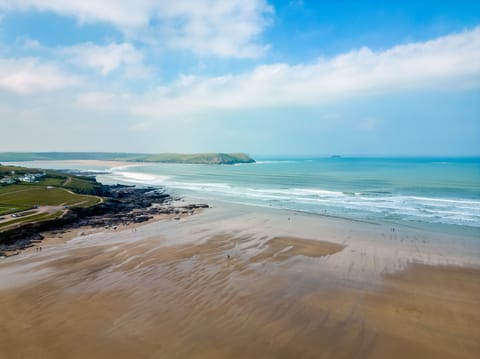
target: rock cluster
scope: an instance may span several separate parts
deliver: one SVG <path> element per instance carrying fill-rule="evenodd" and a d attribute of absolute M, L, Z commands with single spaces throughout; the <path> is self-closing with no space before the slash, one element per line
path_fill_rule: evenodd
<path fill-rule="evenodd" d="M 51 230 L 65 230 L 85 226 L 110 228 L 115 229 L 122 225 L 145 222 L 151 219 L 156 215 L 176 215 L 175 219 L 180 219 L 180 215 L 192 215 L 195 209 L 208 208 L 208 204 L 191 204 L 179 206 L 172 205 L 172 201 L 178 200 L 160 189 L 151 187 L 147 188 L 139 188 L 132 186 L 117 185 L 113 186 L 102 185 L 98 194 L 105 198 L 104 202 L 95 206 L 87 208 L 70 208 L 67 213 L 58 219 L 44 222 L 27 224 L 21 227 L 0 233 L 0 256 L 6 251 L 13 251 L 31 246 L 33 241 L 38 241 L 42 239 L 40 232 Z"/>

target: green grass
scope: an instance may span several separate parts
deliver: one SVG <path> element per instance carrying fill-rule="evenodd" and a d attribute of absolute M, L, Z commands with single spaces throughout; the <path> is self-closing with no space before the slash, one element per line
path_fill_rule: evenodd
<path fill-rule="evenodd" d="M 0 206 L 5 207 L 9 206 L 12 207 L 28 209 L 36 205 L 44 205 L 59 206 L 57 205 L 73 206 L 77 205 L 84 207 L 86 202 L 87 206 L 96 204 L 100 202 L 99 198 L 94 196 L 84 195 L 72 193 L 62 188 L 47 188 L 46 186 L 34 185 L 12 185 L 0 188 Z"/>
<path fill-rule="evenodd" d="M 68 206 L 89 207 L 102 201 L 99 197 L 88 195 L 89 193 L 93 193 L 101 186 L 94 178 L 69 175 L 53 171 L 46 171 L 46 176 L 36 183 L 21 183 L 3 186 L 0 186 L 0 215 L 13 213 L 29 209 L 36 205 L 49 205 L 54 206 L 63 205 Z M 39 170 L 26 169 L 21 167 L 9 167 L 0 165 L 0 172 L 6 173 L 15 168 L 16 173 L 23 171 L 29 173 L 41 171 Z"/>
<path fill-rule="evenodd" d="M 0 165 L 0 177 L 3 176 L 7 176 L 11 175 L 11 172 L 14 171 L 16 175 L 22 175 L 26 173 L 33 173 L 40 172 L 40 170 L 31 168 L 28 168 L 16 166 L 6 166 Z"/>
<path fill-rule="evenodd" d="M 75 192 L 83 194 L 91 194 L 96 193 L 101 186 L 94 178 L 66 174 L 50 170 L 45 171 L 46 176 L 42 177 L 36 182 L 32 184 L 18 182 L 19 185 L 37 185 L 67 188 Z M 16 176 L 29 173 L 44 172 L 40 169 L 31 169 L 22 167 L 10 166 L 4 166 L 0 165 L 0 179 L 4 176 L 10 176 L 10 172 L 13 170 Z M 0 188 L 9 188 L 13 185 L 0 185 Z"/>
<path fill-rule="evenodd" d="M 65 181 L 66 177 L 64 178 L 59 178 L 61 177 L 56 178 L 52 177 L 44 177 L 37 183 L 40 185 L 46 186 L 61 187 L 62 185 Z"/>
<path fill-rule="evenodd" d="M 23 206 L 18 207 L 9 205 L 0 205 L 0 216 L 9 214 L 29 209 L 31 207 L 21 207 Z"/>
<path fill-rule="evenodd" d="M 24 211 L 18 213 L 17 215 L 18 217 L 31 215 L 36 213 L 37 211 L 34 209 L 30 210 Z"/>
<path fill-rule="evenodd" d="M 66 188 L 72 189 L 70 190 L 80 193 L 94 193 L 94 191 L 100 187 L 100 185 L 96 180 L 92 178 L 86 177 L 72 176 L 74 177 L 70 177 L 70 180 L 66 183 L 62 185 Z"/>
<path fill-rule="evenodd" d="M 0 215 L 7 215 L 27 210 L 32 209 L 36 206 L 61 206 L 85 208 L 90 207 L 102 202 L 103 198 L 92 195 L 88 193 L 96 193 L 101 186 L 95 179 L 88 177 L 76 176 L 49 170 L 37 183 L 22 183 L 0 186 Z M 49 220 L 57 217 L 64 211 L 59 211 L 53 214 L 45 213 L 40 213 L 27 216 L 18 217 L 0 224 L 0 230 L 1 230 L 13 224 L 21 224 Z M 0 166 L 0 178 L 5 175 L 10 176 L 10 171 L 14 170 L 16 175 L 39 172 L 42 170 L 24 168 L 20 167 Z"/>
<path fill-rule="evenodd" d="M 100 203 L 101 201 L 102 200 L 98 197 L 94 196 L 85 196 L 84 200 L 82 203 L 78 203 L 74 206 L 73 207 L 83 208 L 87 208 L 95 205 Z"/>
<path fill-rule="evenodd" d="M 86 194 L 96 192 L 94 191 L 100 187 L 100 185 L 94 178 L 74 176 L 62 175 L 54 175 L 49 174 L 43 178 L 37 183 L 38 185 L 58 187 L 63 187 L 71 190 L 78 193 Z"/>
<path fill-rule="evenodd" d="M 7 222 L 0 223 L 0 229 L 15 224 L 24 224 L 36 222 L 41 221 L 45 221 L 54 219 L 59 217 L 62 213 L 62 211 L 58 211 L 52 214 L 46 213 L 42 213 L 35 215 L 27 217 L 20 217 Z"/>
<path fill-rule="evenodd" d="M 4 214 L 8 214 L 17 212 L 27 210 L 36 206 L 65 206 L 86 208 L 98 204 L 103 200 L 99 197 L 73 193 L 63 188 L 48 188 L 45 186 L 26 184 L 13 185 L 0 188 L 0 213 Z M 25 224 L 40 221 L 44 221 L 56 218 L 63 212 L 58 210 L 55 214 L 41 213 L 29 216 L 19 217 L 0 224 L 0 230 L 14 224 Z"/>

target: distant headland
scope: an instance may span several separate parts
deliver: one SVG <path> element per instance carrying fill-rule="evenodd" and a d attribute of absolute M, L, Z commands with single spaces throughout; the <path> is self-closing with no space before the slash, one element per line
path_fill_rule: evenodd
<path fill-rule="evenodd" d="M 138 162 L 173 163 L 194 164 L 228 164 L 251 163 L 255 163 L 254 159 L 244 153 L 199 153 L 191 154 L 169 153 L 153 154 L 131 153 L 86 152 L 0 152 L 0 162 L 3 161 L 36 161 L 59 160 L 92 160 Z"/>

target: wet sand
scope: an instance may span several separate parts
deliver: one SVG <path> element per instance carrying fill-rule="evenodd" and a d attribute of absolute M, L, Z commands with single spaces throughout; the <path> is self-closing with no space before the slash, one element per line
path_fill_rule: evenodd
<path fill-rule="evenodd" d="M 274 237 L 266 242 L 265 247 L 255 256 L 251 258 L 251 262 L 258 262 L 262 263 L 271 262 L 276 262 L 285 260 L 295 256 L 320 257 L 334 254 L 342 250 L 344 246 L 334 243 L 316 240 L 291 237 Z"/>
<path fill-rule="evenodd" d="M 182 220 L 151 223 L 132 230 L 86 235 L 67 242 L 53 244 L 40 253 L 29 252 L 0 261 L 0 353 L 7 358 L 176 358 L 241 358 L 250 357 L 273 358 L 403 358 L 407 357 L 474 358 L 480 356 L 480 271 L 478 249 L 475 245 L 467 248 L 471 240 L 397 227 L 394 235 L 388 226 L 358 223 L 285 213 L 252 212 L 249 208 L 230 211 L 218 208 Z"/>

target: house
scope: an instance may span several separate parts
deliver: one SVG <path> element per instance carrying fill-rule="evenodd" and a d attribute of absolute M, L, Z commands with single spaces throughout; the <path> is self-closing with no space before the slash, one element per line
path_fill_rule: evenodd
<path fill-rule="evenodd" d="M 9 177 L 5 177 L 1 179 L 0 180 L 0 184 L 7 185 L 13 184 L 17 182 L 16 181 L 14 178 Z"/>
<path fill-rule="evenodd" d="M 35 175 L 31 174 L 26 174 L 18 178 L 18 180 L 22 182 L 31 183 L 35 182 L 36 178 Z"/>
<path fill-rule="evenodd" d="M 22 182 L 33 183 L 38 179 L 45 176 L 47 174 L 43 173 L 37 173 L 31 174 L 30 173 L 26 174 L 22 175 L 24 176 L 18 177 L 18 180 Z"/>

